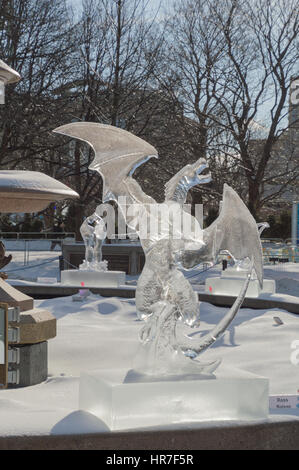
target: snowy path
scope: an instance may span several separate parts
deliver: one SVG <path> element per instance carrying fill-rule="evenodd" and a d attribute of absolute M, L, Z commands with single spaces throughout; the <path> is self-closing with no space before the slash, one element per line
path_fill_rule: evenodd
<path fill-rule="evenodd" d="M 107 298 L 91 295 L 84 303 L 73 302 L 71 297 L 35 301 L 36 306 L 47 308 L 56 316 L 58 329 L 56 338 L 49 341 L 49 377 L 47 381 L 33 387 L 3 390 L 0 394 L 0 435 L 31 435 L 77 433 L 107 431 L 105 425 L 93 416 L 78 410 L 79 377 L 81 372 L 87 369 L 131 367 L 138 347 L 138 334 L 141 324 L 136 318 L 134 300 Z M 292 364 L 290 360 L 292 341 L 299 340 L 299 317 L 283 311 L 267 311 L 242 309 L 224 337 L 205 353 L 206 360 L 221 357 L 225 365 L 239 368 L 270 378 L 270 394 L 297 394 L 299 389 L 299 367 Z M 202 320 L 200 331 L 205 332 L 221 318 L 226 310 L 203 303 L 201 316 Z M 277 327 L 273 320 L 274 315 L 279 316 L 285 324 Z M 293 417 L 299 420 L 298 410 L 292 410 Z"/>

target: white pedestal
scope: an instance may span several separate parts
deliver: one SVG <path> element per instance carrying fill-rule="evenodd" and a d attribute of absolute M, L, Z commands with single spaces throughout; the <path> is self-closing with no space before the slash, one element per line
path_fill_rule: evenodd
<path fill-rule="evenodd" d="M 226 369 L 220 366 L 212 378 L 204 378 L 197 380 L 179 380 L 152 382 L 124 382 L 128 370 L 101 370 L 82 373 L 80 379 L 79 408 L 93 414 L 103 421 L 112 430 L 120 430 L 187 422 L 230 420 L 254 420 L 267 418 L 269 407 L 268 379 L 235 369 Z"/>
<path fill-rule="evenodd" d="M 239 271 L 233 268 L 228 268 L 224 271 L 223 271 L 220 277 L 207 278 L 205 282 L 205 292 L 209 294 L 217 295 L 236 296 L 238 295 L 244 283 L 246 272 Z M 251 279 L 249 283 L 248 288 L 246 293 L 246 297 L 256 298 L 263 294 L 275 294 L 276 287 L 275 280 L 265 279 L 263 281 L 263 286 L 262 290 L 257 279 Z"/>
<path fill-rule="evenodd" d="M 121 271 L 96 271 L 74 270 L 62 270 L 61 273 L 61 284 L 79 288 L 84 287 L 88 288 L 97 287 L 118 287 L 125 284 L 126 277 L 126 273 Z"/>

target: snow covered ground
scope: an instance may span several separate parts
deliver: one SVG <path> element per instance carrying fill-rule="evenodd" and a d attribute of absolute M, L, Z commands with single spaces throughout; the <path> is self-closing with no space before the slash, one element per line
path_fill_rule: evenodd
<path fill-rule="evenodd" d="M 31 387 L 4 390 L 0 391 L 0 435 L 26 435 L 84 433 L 108 431 L 107 426 L 93 415 L 78 410 L 79 382 L 80 373 L 84 370 L 106 368 L 131 368 L 138 349 L 138 333 L 142 325 L 136 316 L 134 299 L 106 298 L 91 294 L 84 302 L 75 302 L 69 297 L 35 301 L 35 306 L 49 309 L 57 319 L 57 337 L 49 341 L 49 377 L 44 383 Z M 270 394 L 299 394 L 299 316 L 287 312 L 282 309 L 266 310 L 256 310 L 244 308 L 239 313 L 224 336 L 204 354 L 206 360 L 221 357 L 223 364 L 245 370 L 269 378 L 270 386 Z M 13 260 L 7 268 L 10 272 L 10 279 L 35 280 L 38 276 L 59 278 L 57 256 L 61 253 L 47 251 L 39 252 L 30 252 L 29 269 L 14 271 L 23 266 L 23 252 L 13 252 Z M 299 264 L 289 264 L 265 267 L 265 277 L 276 279 L 278 292 L 299 297 Z M 228 309 L 201 303 L 201 326 L 198 334 L 208 332 L 223 316 Z M 271 414 L 270 420 L 293 418 L 299 420 L 299 409 L 282 410 L 279 416 Z M 206 276 L 219 275 L 219 269 L 214 269 L 193 278 L 197 282 L 203 282 Z M 278 316 L 284 324 L 279 325 L 274 321 L 273 316 Z M 293 363 L 291 357 L 298 358 L 298 366 Z M 191 336 L 196 340 L 197 333 L 194 331 Z M 192 427 L 204 425 L 192 423 Z M 297 343 L 298 353 L 293 347 Z M 52 261 L 41 266 L 46 261 Z"/>
<path fill-rule="evenodd" d="M 61 249 L 57 244 L 53 251 L 50 251 L 50 241 L 43 240 L 38 242 L 34 241 L 28 242 L 29 255 L 25 255 L 24 249 L 22 240 L 16 243 L 7 241 L 6 246 L 7 253 L 12 253 L 13 259 L 6 269 L 9 279 L 17 279 L 35 282 L 38 277 L 56 278 L 59 282 L 59 255 L 61 255 Z M 283 263 L 274 265 L 266 265 L 264 268 L 264 274 L 265 278 L 276 280 L 276 293 L 286 294 L 299 297 L 299 263 Z M 186 275 L 195 287 L 204 283 L 206 277 L 212 277 L 219 276 L 221 272 L 221 265 L 202 272 L 202 268 L 196 270 L 188 271 Z M 127 276 L 128 281 L 133 284 L 136 283 L 136 276 Z M 13 250 L 17 245 L 18 251 Z"/>

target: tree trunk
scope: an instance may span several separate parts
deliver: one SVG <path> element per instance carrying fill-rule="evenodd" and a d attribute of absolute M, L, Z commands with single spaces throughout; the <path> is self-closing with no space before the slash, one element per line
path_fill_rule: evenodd
<path fill-rule="evenodd" d="M 249 179 L 248 182 L 248 208 L 252 215 L 257 222 L 258 219 L 259 212 L 260 206 L 260 199 L 259 184 L 254 180 Z"/>
<path fill-rule="evenodd" d="M 121 44 L 122 30 L 121 22 L 122 8 L 122 0 L 118 0 L 117 5 L 117 30 L 116 35 L 117 35 L 116 39 L 115 62 L 114 80 L 113 89 L 112 111 L 111 120 L 111 125 L 116 126 L 118 122 L 119 92 L 120 94 L 119 87 L 120 63 Z"/>

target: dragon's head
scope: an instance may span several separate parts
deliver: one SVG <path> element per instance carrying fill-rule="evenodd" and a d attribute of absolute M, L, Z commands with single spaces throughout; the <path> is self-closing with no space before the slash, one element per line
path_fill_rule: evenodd
<path fill-rule="evenodd" d="M 193 164 L 188 164 L 184 167 L 168 181 L 165 185 L 165 200 L 172 200 L 177 199 L 177 195 L 186 194 L 193 187 L 199 184 L 203 184 L 211 182 L 211 175 L 208 169 L 208 165 L 206 159 L 201 158 Z"/>

